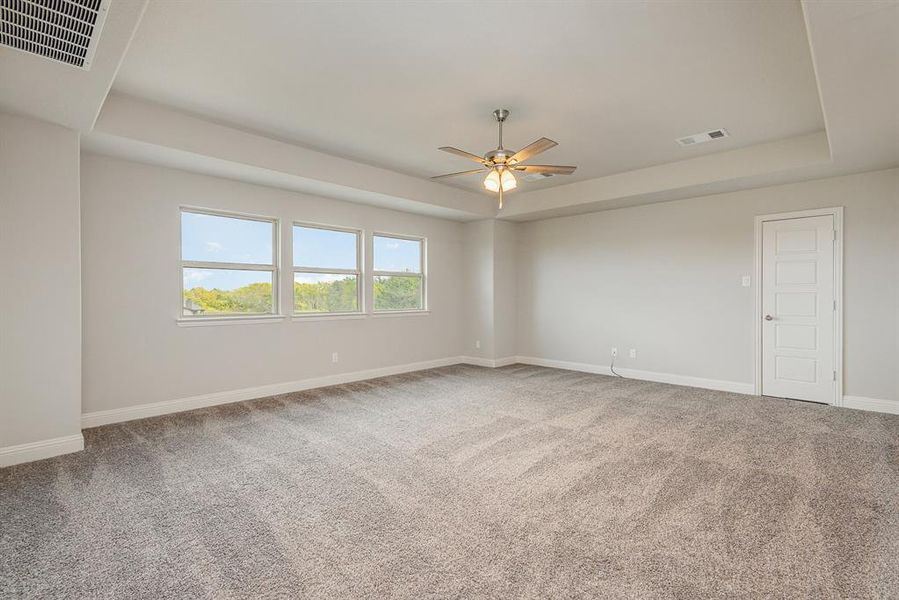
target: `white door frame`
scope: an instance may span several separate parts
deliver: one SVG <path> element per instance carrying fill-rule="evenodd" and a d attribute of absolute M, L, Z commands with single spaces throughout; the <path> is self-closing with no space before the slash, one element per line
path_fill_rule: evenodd
<path fill-rule="evenodd" d="M 755 254 L 754 258 L 755 300 L 753 315 L 754 347 L 754 395 L 762 395 L 762 328 L 763 324 L 762 285 L 763 224 L 766 222 L 820 216 L 832 216 L 834 221 L 835 238 L 834 245 L 834 296 L 836 303 L 834 314 L 834 368 L 836 372 L 836 380 L 834 388 L 834 396 L 830 404 L 834 406 L 843 406 L 843 206 L 755 216 Z"/>

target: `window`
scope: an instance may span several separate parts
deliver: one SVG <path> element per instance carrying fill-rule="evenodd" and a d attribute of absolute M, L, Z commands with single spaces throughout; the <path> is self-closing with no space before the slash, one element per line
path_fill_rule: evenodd
<path fill-rule="evenodd" d="M 361 260 L 361 232 L 349 229 L 331 228 L 316 225 L 294 224 L 293 229 L 294 309 L 295 314 L 325 314 L 361 312 L 360 264 Z"/>
<path fill-rule="evenodd" d="M 424 310 L 426 296 L 425 273 L 425 257 L 426 243 L 424 239 L 381 234 L 375 234 L 373 238 L 373 298 L 375 311 L 399 311 Z"/>
<path fill-rule="evenodd" d="M 277 294 L 277 221 L 273 219 L 234 215 L 218 212 L 181 208 L 181 219 L 182 317 L 243 316 L 274 314 L 278 311 Z"/>

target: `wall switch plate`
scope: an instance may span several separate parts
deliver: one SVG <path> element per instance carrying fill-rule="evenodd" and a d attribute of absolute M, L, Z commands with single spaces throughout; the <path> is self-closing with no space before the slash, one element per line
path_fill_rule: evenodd
<path fill-rule="evenodd" d="M 338 363 L 338 354 L 337 352 L 333 352 L 331 357 L 332 361 L 332 363 Z"/>
<path fill-rule="evenodd" d="M 480 340 L 476 340 L 475 343 L 475 348 L 480 350 L 481 344 Z"/>
<path fill-rule="evenodd" d="M 742 286 L 745 287 L 750 287 L 751 285 L 751 277 L 748 275 L 744 275 L 742 278 Z"/>
<path fill-rule="evenodd" d="M 617 347 L 613 347 L 612 349 L 611 347 L 611 356 L 613 357 L 617 357 L 618 353 L 618 351 Z"/>
<path fill-rule="evenodd" d="M 630 348 L 629 354 L 630 358 L 636 358 L 636 349 L 632 348 L 631 350 Z"/>

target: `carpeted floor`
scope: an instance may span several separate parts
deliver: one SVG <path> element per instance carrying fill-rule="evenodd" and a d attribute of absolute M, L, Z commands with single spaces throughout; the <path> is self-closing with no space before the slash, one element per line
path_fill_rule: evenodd
<path fill-rule="evenodd" d="M 83 453 L 0 470 L 0 598 L 562 598 L 579 597 L 632 598 L 678 597 L 899 598 L 899 416 L 894 416 L 518 365 L 499 369 L 455 366 L 88 430 Z"/>

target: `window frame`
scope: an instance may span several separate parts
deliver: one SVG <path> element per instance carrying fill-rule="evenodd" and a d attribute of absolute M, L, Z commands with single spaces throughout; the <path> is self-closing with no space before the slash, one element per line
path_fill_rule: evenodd
<path fill-rule="evenodd" d="M 370 275 L 372 302 L 371 310 L 373 315 L 384 315 L 410 313 L 428 313 L 427 264 L 427 237 L 376 231 L 371 233 L 371 245 L 372 267 Z M 375 305 L 375 298 L 374 289 L 375 279 L 379 276 L 419 277 L 421 284 L 421 308 L 409 309 L 377 309 Z M 396 239 L 419 242 L 420 246 L 420 258 L 419 273 L 402 272 L 375 270 L 375 256 L 374 245 L 376 237 Z"/>
<path fill-rule="evenodd" d="M 280 219 L 275 217 L 184 205 L 179 207 L 179 222 L 178 227 L 180 276 L 179 295 L 179 322 L 193 321 L 192 322 L 220 320 L 235 321 L 239 320 L 256 321 L 282 317 L 280 310 L 280 280 L 281 276 L 280 261 Z M 186 213 L 269 223 L 272 230 L 272 263 L 234 263 L 228 262 L 185 260 L 183 256 L 183 213 Z M 270 272 L 272 284 L 272 308 L 271 312 L 186 314 L 184 304 L 184 271 L 187 268 Z"/>
<path fill-rule="evenodd" d="M 291 244 L 290 248 L 291 260 L 291 306 L 292 316 L 297 319 L 333 318 L 344 317 L 355 317 L 365 314 L 364 273 L 364 254 L 363 250 L 364 230 L 356 228 L 302 221 L 293 221 L 291 225 Z M 297 273 L 322 274 L 338 274 L 355 275 L 357 283 L 357 307 L 355 311 L 307 312 L 296 311 L 295 297 L 293 291 Z M 319 267 L 299 266 L 294 264 L 294 227 L 300 227 L 355 234 L 356 238 L 356 269 L 346 269 Z"/>

